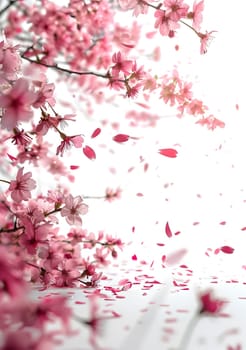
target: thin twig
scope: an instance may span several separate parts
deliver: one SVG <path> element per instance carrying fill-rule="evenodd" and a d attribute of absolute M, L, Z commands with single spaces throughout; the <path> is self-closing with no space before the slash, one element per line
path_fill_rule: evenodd
<path fill-rule="evenodd" d="M 32 58 L 27 57 L 23 54 L 21 57 L 31 63 L 33 63 L 47 67 L 55 70 L 60 71 L 71 74 L 80 75 L 92 75 L 103 78 L 107 79 L 111 78 L 110 76 L 106 74 L 98 73 L 90 71 L 83 71 L 85 72 L 79 71 L 75 71 L 65 68 L 61 67 L 57 65 L 53 65 L 42 62 L 36 60 L 30 59 Z M 124 81 L 123 79 L 122 81 Z"/>
<path fill-rule="evenodd" d="M 0 16 L 4 14 L 4 12 L 5 12 L 13 5 L 18 1 L 16 0 L 10 0 L 8 4 L 9 5 L 7 5 L 1 10 L 0 11 Z"/>

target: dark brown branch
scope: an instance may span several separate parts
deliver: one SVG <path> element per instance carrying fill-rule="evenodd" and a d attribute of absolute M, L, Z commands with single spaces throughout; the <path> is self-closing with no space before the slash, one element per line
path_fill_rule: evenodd
<path fill-rule="evenodd" d="M 0 16 L 1 16 L 13 5 L 18 1 L 16 0 L 10 0 L 8 4 L 1 10 L 0 11 Z"/>
<path fill-rule="evenodd" d="M 90 71 L 84 71 L 86 72 L 79 71 L 75 71 L 55 65 L 48 64 L 40 61 L 34 60 L 30 58 L 25 56 L 25 54 L 24 53 L 21 57 L 26 60 L 30 62 L 30 63 L 34 63 L 40 65 L 59 71 L 66 73 L 78 75 L 82 76 L 83 75 L 91 75 L 106 79 L 110 79 L 111 77 L 111 76 L 107 74 L 103 74 Z M 123 79 L 122 81 L 124 81 Z"/>

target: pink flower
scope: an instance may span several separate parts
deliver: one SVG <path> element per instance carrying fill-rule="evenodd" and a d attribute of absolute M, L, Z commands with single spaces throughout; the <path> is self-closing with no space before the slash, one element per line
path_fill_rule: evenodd
<path fill-rule="evenodd" d="M 24 262 L 19 259 L 16 255 L 9 251 L 10 247 L 2 245 L 0 248 L 0 282 L 1 280 L 0 287 L 0 297 L 2 292 L 6 293 L 11 296 L 11 298 L 19 298 L 25 295 L 27 291 L 27 287 L 26 283 L 23 278 Z"/>
<path fill-rule="evenodd" d="M 34 333 L 32 329 L 18 329 L 20 330 L 8 331 L 4 334 L 4 340 L 1 346 L 1 350 L 7 350 L 11 349 L 18 350 L 52 350 L 54 347 L 54 341 L 52 333 L 48 333 L 42 332 L 44 333 L 37 335 L 39 336 L 34 336 Z"/>
<path fill-rule="evenodd" d="M 129 86 L 129 84 L 126 85 L 126 90 L 127 88 L 126 95 L 126 96 L 130 98 L 130 97 L 133 98 L 137 97 L 137 96 L 139 92 L 140 88 L 142 85 L 143 84 L 139 83 L 133 86 Z"/>
<path fill-rule="evenodd" d="M 166 7 L 167 11 L 166 11 L 168 15 L 171 20 L 176 22 L 178 21 L 182 18 L 186 17 L 188 10 L 189 6 L 183 3 L 183 0 L 165 0 L 164 3 L 164 4 Z"/>
<path fill-rule="evenodd" d="M 107 266 L 109 264 L 109 260 L 108 262 L 107 258 L 109 254 L 109 252 L 107 249 L 106 251 L 104 247 L 100 247 L 102 248 L 96 248 L 96 251 L 94 255 L 93 255 L 94 257 L 97 262 L 97 263 Z"/>
<path fill-rule="evenodd" d="M 209 130 L 213 130 L 217 127 L 223 128 L 225 127 L 225 123 L 222 121 L 216 118 L 212 115 L 211 115 L 207 117 L 204 117 L 200 119 L 195 123 L 203 126 L 206 125 Z"/>
<path fill-rule="evenodd" d="M 44 245 L 48 244 L 47 239 L 47 235 L 51 233 L 52 231 L 52 225 L 48 223 L 44 223 L 40 225 L 36 225 L 32 222 L 30 218 L 26 216 L 21 217 L 21 221 L 25 229 L 24 233 L 21 236 L 19 241 L 21 246 L 24 246 L 29 254 L 34 255 L 35 255 L 36 252 L 38 247 Z"/>
<path fill-rule="evenodd" d="M 134 9 L 133 14 L 133 15 L 137 17 L 140 14 L 146 14 L 148 11 L 148 5 L 142 1 L 140 0 L 119 0 L 119 4 L 122 9 L 125 10 Z"/>
<path fill-rule="evenodd" d="M 121 9 L 126 10 L 133 9 L 137 4 L 138 0 L 119 0 L 119 4 L 121 8 Z"/>
<path fill-rule="evenodd" d="M 161 10 L 157 10 L 154 15 L 156 17 L 155 28 L 157 28 L 159 27 L 160 34 L 164 36 L 168 36 L 170 33 L 170 32 L 174 31 L 179 28 L 180 25 L 179 24 L 177 21 L 173 21 L 170 16 L 166 11 Z"/>
<path fill-rule="evenodd" d="M 3 311 L 11 317 L 13 323 L 19 323 L 22 327 L 20 328 L 27 328 L 32 327 L 38 329 L 42 334 L 46 329 L 47 323 L 50 322 L 60 321 L 63 325 L 64 331 L 69 332 L 70 330 L 69 324 L 72 313 L 72 309 L 68 305 L 66 296 L 59 295 L 57 296 L 44 296 L 41 300 L 37 301 L 33 301 L 28 298 L 17 299 L 10 303 L 5 303 L 1 309 L 1 313 Z"/>
<path fill-rule="evenodd" d="M 32 142 L 32 137 L 31 137 L 26 133 L 25 133 L 24 129 L 20 130 L 16 127 L 13 131 L 14 131 L 14 136 L 12 138 L 12 143 L 15 143 L 13 144 L 18 145 L 26 147 Z"/>
<path fill-rule="evenodd" d="M 33 107 L 38 108 L 41 106 L 44 106 L 46 102 L 48 102 L 52 105 L 54 104 L 53 91 L 54 93 L 55 86 L 53 83 L 47 84 L 49 83 L 42 83 L 38 92 L 37 93 L 37 98 L 34 104 L 33 103 Z"/>
<path fill-rule="evenodd" d="M 21 60 L 20 56 L 17 52 L 18 46 L 11 46 L 10 44 L 2 42 L 0 42 L 0 65 L 2 73 L 1 72 L 0 76 L 2 75 L 3 78 L 9 80 L 16 80 L 17 78 L 17 74 L 20 70 L 21 66 Z"/>
<path fill-rule="evenodd" d="M 65 206 L 63 207 L 61 211 L 61 215 L 66 218 L 66 221 L 71 225 L 82 225 L 82 220 L 80 216 L 81 215 L 85 215 L 88 211 L 88 207 L 87 205 L 83 203 L 83 200 L 81 196 L 73 197 L 71 194 L 66 197 L 65 202 Z"/>
<path fill-rule="evenodd" d="M 81 275 L 77 265 L 78 265 L 76 260 L 71 258 L 71 259 L 62 260 L 58 267 L 54 272 L 53 270 L 53 275 L 55 279 L 55 285 L 58 287 L 74 287 L 78 281 Z"/>
<path fill-rule="evenodd" d="M 200 295 L 200 299 L 201 307 L 199 311 L 201 315 L 203 313 L 213 314 L 217 314 L 223 307 L 225 303 L 226 302 L 218 299 L 214 299 L 210 291 L 209 291 Z"/>
<path fill-rule="evenodd" d="M 61 154 L 59 155 L 63 156 L 64 152 L 66 149 L 70 149 L 72 145 L 77 148 L 81 148 L 84 140 L 83 139 L 80 135 L 72 136 L 68 136 L 64 135 L 63 141 L 61 143 L 57 148 L 56 152 L 56 156 L 57 155 Z"/>
<path fill-rule="evenodd" d="M 200 33 L 198 34 L 200 38 L 200 44 L 201 42 L 200 48 L 200 52 L 201 54 L 205 54 L 207 51 L 207 49 L 209 45 L 213 39 L 214 37 L 211 35 L 216 31 L 211 31 L 209 32 L 204 33 L 206 34 Z"/>
<path fill-rule="evenodd" d="M 3 108 L 3 114 L 1 124 L 3 128 L 10 130 L 17 126 L 18 122 L 25 122 L 30 120 L 33 115 L 33 113 L 31 109 L 31 105 L 35 102 L 36 98 L 36 94 L 32 91 L 29 90 L 29 85 L 28 81 L 23 78 L 17 80 L 12 88 L 6 92 L 0 95 L 0 107 Z"/>
<path fill-rule="evenodd" d="M 123 72 L 125 76 L 126 75 L 129 75 L 132 69 L 132 64 L 133 64 L 131 60 L 124 60 L 120 52 L 116 53 L 114 53 L 112 57 L 112 62 L 116 64 L 112 67 L 112 74 L 114 78 L 118 78 L 120 72 Z"/>
<path fill-rule="evenodd" d="M 110 188 L 106 188 L 106 192 L 105 199 L 110 202 L 111 202 L 115 199 L 119 199 L 121 196 L 122 189 L 118 188 L 115 190 L 114 190 Z"/>
<path fill-rule="evenodd" d="M 208 108 L 209 107 L 205 106 L 201 100 L 193 99 L 186 107 L 188 113 L 195 116 L 198 115 L 204 115 L 205 112 Z"/>
<path fill-rule="evenodd" d="M 193 11 L 188 13 L 187 16 L 187 18 L 194 20 L 193 21 L 192 25 L 195 30 L 198 31 L 200 30 L 200 26 L 203 18 L 202 13 L 204 9 L 204 0 L 202 0 L 198 3 L 195 1 L 193 5 Z"/>
<path fill-rule="evenodd" d="M 31 198 L 31 190 L 35 189 L 36 187 L 36 182 L 31 178 L 33 173 L 29 172 L 23 174 L 24 167 L 23 167 L 19 169 L 17 173 L 16 180 L 12 180 L 10 183 L 9 189 L 7 190 L 11 191 L 11 196 L 13 200 L 17 202 L 21 202 L 23 200 L 27 200 Z"/>
<path fill-rule="evenodd" d="M 97 301 L 98 296 L 96 294 L 92 294 L 89 298 L 90 302 L 90 318 L 88 321 L 84 321 L 84 323 L 90 327 L 90 337 L 89 339 L 90 343 L 94 349 L 98 349 L 97 340 L 98 335 L 100 335 L 101 331 L 101 327 L 103 318 L 98 316 L 98 312 L 99 308 Z"/>
<path fill-rule="evenodd" d="M 49 321 L 53 321 L 58 318 L 62 323 L 66 331 L 69 331 L 69 325 L 72 314 L 72 310 L 68 305 L 68 301 L 66 296 L 58 295 L 60 296 L 47 296 L 43 298 L 37 306 L 36 316 L 37 316 L 38 321 L 42 323 L 45 322 Z"/>

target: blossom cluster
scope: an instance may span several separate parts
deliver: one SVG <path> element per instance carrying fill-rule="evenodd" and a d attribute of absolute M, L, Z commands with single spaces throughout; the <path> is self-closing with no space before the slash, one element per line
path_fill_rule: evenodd
<path fill-rule="evenodd" d="M 0 327 L 1 349 L 32 350 L 47 350 L 56 342 L 56 334 L 72 334 L 69 322 L 73 315 L 64 296 L 47 297 L 35 302 L 29 297 L 30 284 L 38 285 L 41 290 L 51 287 L 63 288 L 72 287 L 96 289 L 103 277 L 104 268 L 117 258 L 124 245 L 121 239 L 103 231 L 93 232 L 85 228 L 83 216 L 89 212 L 88 198 L 103 199 L 110 202 L 121 198 L 121 189 L 106 188 L 104 196 L 92 197 L 75 194 L 65 185 L 62 176 L 73 182 L 74 178 L 70 171 L 77 169 L 76 165 L 69 166 L 63 160 L 67 154 L 78 151 L 91 161 L 95 161 L 98 156 L 89 143 L 101 134 L 101 128 L 97 128 L 88 136 L 78 128 L 75 133 L 65 132 L 65 128 L 79 120 L 74 112 L 61 114 L 54 87 L 65 77 L 81 89 L 83 103 L 89 105 L 90 95 L 100 104 L 105 97 L 102 89 L 133 99 L 142 93 L 147 103 L 151 94 L 155 92 L 166 105 L 177 106 L 180 116 L 185 113 L 200 117 L 197 123 L 207 125 L 209 129 L 225 126 L 212 115 L 206 116 L 207 107 L 199 100 L 193 97 L 191 83 L 183 81 L 176 70 L 159 78 L 148 71 L 136 59 L 136 48 L 140 35 L 140 27 L 135 21 L 129 29 L 114 20 L 116 11 L 132 9 L 135 16 L 147 13 L 149 9 L 154 10 L 154 29 L 158 29 L 161 35 L 172 38 L 181 25 L 188 26 L 198 37 L 201 43 L 200 53 L 205 53 L 212 32 L 200 32 L 204 0 L 195 2 L 192 9 L 182 0 L 165 0 L 160 6 L 142 0 L 96 1 L 84 1 L 70 0 L 65 7 L 48 0 L 30 2 L 10 0 L 4 9 L 0 11 L 0 21 L 4 37 L 0 44 L 0 165 L 1 169 L 0 220 Z M 126 119 L 131 119 L 131 127 L 144 123 L 152 127 L 157 125 L 158 115 L 133 111 L 126 114 Z M 200 313 L 216 314 L 223 304 L 212 300 L 208 294 L 200 298 L 202 305 Z M 47 191 L 42 190 L 40 179 L 34 175 L 44 168 L 54 181 Z M 92 319 L 81 321 L 95 331 L 97 327 L 96 308 L 92 297 Z M 119 133 L 111 138 L 114 142 L 122 143 L 139 138 Z M 59 320 L 61 324 L 60 333 L 47 331 L 47 323 Z M 166 157 L 175 158 L 178 152 L 173 149 L 163 149 L 158 152 Z M 50 69 L 58 74 L 57 80 L 48 80 Z"/>

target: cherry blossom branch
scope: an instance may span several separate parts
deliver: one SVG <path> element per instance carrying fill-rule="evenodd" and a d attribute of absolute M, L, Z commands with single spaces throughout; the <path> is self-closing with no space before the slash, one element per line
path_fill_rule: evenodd
<path fill-rule="evenodd" d="M 10 181 L 4 180 L 5 179 L 0 179 L 0 182 L 2 182 L 10 184 Z"/>
<path fill-rule="evenodd" d="M 82 244 L 88 244 L 88 243 L 93 245 L 98 244 L 105 247 L 109 247 L 109 248 L 114 246 L 118 244 L 117 243 L 113 243 L 103 242 L 91 240 L 87 240 L 85 241 L 81 241 Z"/>
<path fill-rule="evenodd" d="M 4 13 L 5 12 L 18 1 L 16 0 L 10 0 L 8 4 L 1 10 L 0 11 L 0 15 L 1 17 Z"/>
<path fill-rule="evenodd" d="M 114 317 L 116 316 L 109 316 L 93 318 L 90 320 L 86 320 L 76 315 L 73 315 L 73 319 L 80 323 L 81 324 L 83 324 L 91 327 L 95 327 L 95 324 L 101 321 L 112 319 L 116 318 Z"/>
<path fill-rule="evenodd" d="M 62 210 L 62 208 L 58 208 L 56 209 L 55 209 L 49 212 L 44 214 L 45 218 L 46 217 L 53 214 Z"/>
<path fill-rule="evenodd" d="M 103 199 L 107 198 L 107 196 L 83 196 L 84 199 Z"/>
<path fill-rule="evenodd" d="M 161 8 L 162 4 L 160 2 L 159 5 L 156 6 L 147 2 L 143 0 L 141 2 L 145 5 L 152 8 L 156 10 L 159 10 Z"/>
<path fill-rule="evenodd" d="M 201 35 L 197 30 L 187 23 L 180 19 L 179 21 L 181 21 L 179 22 L 186 26 L 192 30 L 200 37 L 201 37 Z"/>
<path fill-rule="evenodd" d="M 15 227 L 11 229 L 6 229 L 2 228 L 0 229 L 0 233 L 8 233 L 15 232 L 21 229 L 25 229 L 25 227 L 23 226 L 18 226 L 20 227 Z"/>
<path fill-rule="evenodd" d="M 30 62 L 30 63 L 34 63 L 49 68 L 66 73 L 71 74 L 83 76 L 81 75 L 91 75 L 102 78 L 106 79 L 110 79 L 112 77 L 107 74 L 98 73 L 90 71 L 84 71 L 86 72 L 79 71 L 69 70 L 71 69 L 61 67 L 57 65 L 48 64 L 43 62 L 32 59 L 29 57 L 25 56 L 25 52 L 21 57 L 26 60 Z M 118 81 L 125 82 L 122 79 Z"/>

